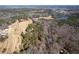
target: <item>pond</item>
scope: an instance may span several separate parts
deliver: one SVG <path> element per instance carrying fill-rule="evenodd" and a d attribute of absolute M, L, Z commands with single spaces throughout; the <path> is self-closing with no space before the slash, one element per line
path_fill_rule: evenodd
<path fill-rule="evenodd" d="M 56 19 L 61 20 L 66 20 L 70 17 L 68 16 L 60 16 Z"/>

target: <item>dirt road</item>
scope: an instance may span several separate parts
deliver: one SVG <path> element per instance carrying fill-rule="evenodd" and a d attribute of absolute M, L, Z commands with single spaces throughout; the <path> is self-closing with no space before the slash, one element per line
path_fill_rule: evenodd
<path fill-rule="evenodd" d="M 12 53 L 16 51 L 20 51 L 19 50 L 21 43 L 21 33 L 24 32 L 28 25 L 32 23 L 32 20 L 30 19 L 26 21 L 25 20 L 21 22 L 17 21 L 11 25 L 9 26 L 8 31 L 8 40 L 7 38 L 4 42 L 0 42 L 0 53 Z"/>

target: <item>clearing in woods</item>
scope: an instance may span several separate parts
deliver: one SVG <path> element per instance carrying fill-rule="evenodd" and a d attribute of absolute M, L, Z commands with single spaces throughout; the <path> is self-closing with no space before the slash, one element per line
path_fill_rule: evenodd
<path fill-rule="evenodd" d="M 32 23 L 32 20 L 30 19 L 26 20 L 25 20 L 21 22 L 20 22 L 17 20 L 16 22 L 9 26 L 8 31 L 8 40 L 7 38 L 4 42 L 0 42 L 0 53 L 12 53 L 16 51 L 20 51 L 19 50 L 21 43 L 22 39 L 21 41 L 22 36 L 21 38 L 21 33 L 25 31 L 25 30 L 28 26 L 28 25 Z"/>

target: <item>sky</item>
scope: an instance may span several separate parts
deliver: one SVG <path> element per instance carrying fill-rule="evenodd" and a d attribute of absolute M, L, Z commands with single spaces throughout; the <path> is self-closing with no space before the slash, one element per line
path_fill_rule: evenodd
<path fill-rule="evenodd" d="M 79 5 L 79 0 L 0 0 L 0 5 Z"/>

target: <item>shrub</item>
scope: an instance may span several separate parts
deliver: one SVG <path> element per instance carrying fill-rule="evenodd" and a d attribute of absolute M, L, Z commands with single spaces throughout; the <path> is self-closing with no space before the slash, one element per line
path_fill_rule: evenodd
<path fill-rule="evenodd" d="M 24 35 L 22 32 L 21 36 L 23 37 L 22 41 L 23 45 L 23 48 L 25 49 L 30 45 L 28 44 L 35 45 L 36 45 L 37 40 L 39 40 L 39 36 L 41 35 L 43 28 L 42 30 L 42 25 L 40 23 L 36 22 L 35 23 L 28 26 L 26 30 L 26 33 Z"/>
<path fill-rule="evenodd" d="M 5 20 L 1 19 L 0 20 L 0 26 L 5 23 Z"/>

